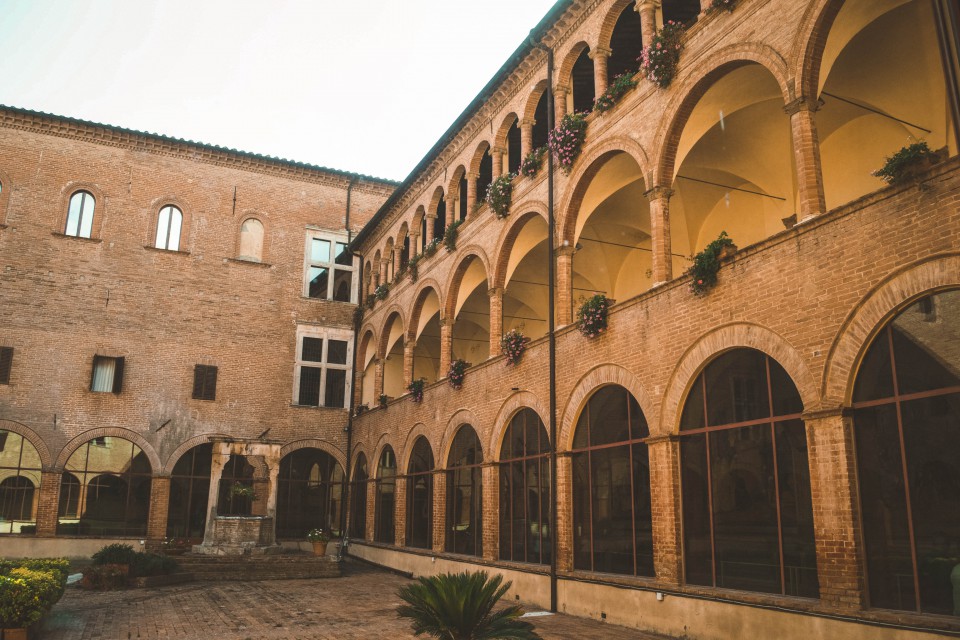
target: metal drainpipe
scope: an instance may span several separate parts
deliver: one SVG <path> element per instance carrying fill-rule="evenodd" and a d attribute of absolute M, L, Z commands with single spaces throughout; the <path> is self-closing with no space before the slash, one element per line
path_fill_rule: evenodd
<path fill-rule="evenodd" d="M 352 381 L 349 402 L 349 411 L 345 430 L 347 434 L 345 475 L 344 479 L 341 515 L 341 525 L 342 539 L 337 558 L 338 562 L 343 560 L 344 554 L 349 544 L 349 519 L 347 511 L 350 495 L 350 490 L 353 419 L 355 411 L 355 392 L 357 355 L 358 345 L 356 339 L 360 329 L 360 319 L 356 313 L 353 318 L 353 327 L 354 345 L 352 357 L 351 373 Z M 356 178 L 351 178 L 347 189 L 345 219 L 344 223 L 348 237 L 348 248 L 352 243 L 352 235 L 350 224 L 351 191 L 355 183 Z M 359 263 L 357 287 L 358 291 L 358 298 L 361 298 L 361 288 L 363 280 L 363 258 L 351 250 L 351 256 L 360 258 Z M 358 306 L 362 303 L 362 299 L 358 299 Z"/>

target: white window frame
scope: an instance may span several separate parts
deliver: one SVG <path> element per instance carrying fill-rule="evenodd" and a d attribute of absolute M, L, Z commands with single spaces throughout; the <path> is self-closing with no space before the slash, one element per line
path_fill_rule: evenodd
<path fill-rule="evenodd" d="M 351 271 L 351 288 L 349 304 L 358 304 L 359 288 L 358 277 L 359 271 L 358 267 L 359 263 L 357 256 L 352 256 L 350 265 L 343 265 L 335 263 L 336 255 L 336 243 L 349 245 L 349 239 L 346 233 L 338 233 L 310 227 L 308 227 L 305 235 L 303 277 L 303 297 L 309 298 L 313 300 L 322 300 L 333 301 L 333 287 L 336 271 Z M 310 271 L 312 267 L 329 268 L 328 286 L 327 295 L 321 298 L 309 296 L 310 278 Z M 330 262 L 315 262 L 311 260 L 312 252 L 312 244 L 314 239 L 330 241 Z M 346 303 L 348 301 L 336 301 Z"/>
<path fill-rule="evenodd" d="M 346 372 L 345 381 L 344 402 L 343 407 L 332 407 L 338 409 L 349 410 L 353 379 L 352 370 L 354 343 L 354 336 L 352 330 L 309 325 L 299 325 L 296 332 L 295 355 L 295 367 L 292 398 L 292 404 L 299 406 L 324 406 L 328 370 L 341 370 Z M 299 401 L 301 381 L 301 371 L 303 366 L 321 369 L 318 405 L 300 405 Z M 303 338 L 310 338 L 323 339 L 321 362 L 311 361 L 306 361 L 302 359 Z M 347 342 L 346 364 L 332 364 L 327 362 L 330 339 Z"/>

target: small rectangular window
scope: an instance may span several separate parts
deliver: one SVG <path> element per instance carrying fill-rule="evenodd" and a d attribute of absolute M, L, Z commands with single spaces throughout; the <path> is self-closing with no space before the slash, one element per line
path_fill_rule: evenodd
<path fill-rule="evenodd" d="M 357 270 L 356 261 L 346 241 L 335 235 L 315 230 L 308 230 L 306 239 L 304 295 L 311 298 L 344 302 L 356 302 L 356 279 L 354 275 Z"/>
<path fill-rule="evenodd" d="M 94 357 L 92 374 L 90 388 L 91 392 L 111 392 L 118 395 L 122 390 L 122 383 L 125 360 L 123 357 L 110 357 L 98 355 Z"/>
<path fill-rule="evenodd" d="M 193 399 L 206 400 L 212 401 L 216 399 L 216 388 L 218 371 L 218 367 L 210 365 L 203 365 L 197 364 L 194 371 Z"/>
<path fill-rule="evenodd" d="M 12 367 L 13 351 L 13 347 L 0 347 L 0 384 L 9 384 Z"/>

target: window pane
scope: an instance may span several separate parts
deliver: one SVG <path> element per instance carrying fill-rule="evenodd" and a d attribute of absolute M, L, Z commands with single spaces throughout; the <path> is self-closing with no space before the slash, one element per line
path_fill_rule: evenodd
<path fill-rule="evenodd" d="M 333 299 L 336 301 L 347 302 L 351 302 L 351 296 L 353 277 L 353 272 L 337 269 L 334 273 L 334 286 Z"/>
<path fill-rule="evenodd" d="M 81 213 L 85 192 L 79 192 L 72 195 L 69 204 L 68 215 L 65 230 L 65 235 L 78 236 L 79 234 Z"/>
<path fill-rule="evenodd" d="M 326 299 L 327 295 L 329 276 L 329 268 L 310 267 L 309 272 L 309 277 L 308 296 L 312 298 L 317 298 Z"/>
<path fill-rule="evenodd" d="M 591 446 L 625 441 L 629 439 L 627 408 L 627 391 L 621 387 L 612 385 L 599 389 L 591 398 L 588 405 L 590 413 L 590 442 Z"/>
<path fill-rule="evenodd" d="M 904 394 L 949 387 L 960 386 L 960 351 L 954 347 L 960 340 L 960 291 L 953 291 L 922 300 L 899 315 L 892 324 L 894 347 L 900 394 Z"/>
<path fill-rule="evenodd" d="M 689 393 L 682 412 L 680 424 L 681 430 L 704 428 L 704 420 L 703 387 L 702 376 L 697 378 Z"/>
<path fill-rule="evenodd" d="M 166 248 L 173 251 L 178 251 L 180 247 L 180 241 L 182 222 L 182 212 L 175 207 L 171 207 L 169 241 Z"/>
<path fill-rule="evenodd" d="M 98 392 L 113 392 L 114 377 L 116 366 L 116 358 L 96 356 L 94 360 L 94 365 L 93 378 L 91 386 L 91 391 Z"/>
<path fill-rule="evenodd" d="M 348 342 L 345 341 L 329 339 L 328 344 L 327 363 L 334 364 L 347 364 L 347 350 Z"/>
<path fill-rule="evenodd" d="M 636 555 L 637 575 L 654 576 L 652 530 L 652 509 L 650 491 L 650 480 L 649 463 L 647 445 L 635 443 L 632 447 L 633 463 L 634 523 L 634 533 L 636 540 Z"/>
<path fill-rule="evenodd" d="M 347 244 L 338 242 L 336 244 L 336 264 L 350 266 L 352 263 L 353 257 L 347 250 Z"/>
<path fill-rule="evenodd" d="M 783 536 L 784 564 L 786 595 L 815 598 L 819 595 L 809 470 L 804 423 L 800 420 L 776 424 L 777 457 L 779 476 L 780 508 Z"/>
<path fill-rule="evenodd" d="M 330 241 L 321 239 L 312 239 L 311 244 L 311 262 L 316 263 L 330 263 L 330 249 L 331 245 Z"/>
<path fill-rule="evenodd" d="M 574 548 L 574 568 L 589 571 L 593 570 L 591 559 L 591 521 L 590 517 L 591 503 L 591 497 L 588 462 L 588 453 L 584 452 L 572 455 L 573 479 L 573 526 Z"/>
<path fill-rule="evenodd" d="M 320 378 L 322 369 L 314 367 L 309 367 L 303 366 L 301 370 L 300 384 L 298 404 L 305 406 L 319 406 L 319 396 Z"/>
<path fill-rule="evenodd" d="M 79 237 L 91 238 L 92 233 L 92 227 L 94 215 L 94 198 L 89 193 L 83 193 L 82 204 L 80 219 Z"/>
<path fill-rule="evenodd" d="M 853 397 L 854 402 L 886 398 L 893 396 L 892 374 L 890 356 L 888 344 L 888 332 L 885 328 L 876 338 L 864 357 L 857 375 Z"/>
<path fill-rule="evenodd" d="M 760 352 L 752 349 L 737 349 L 721 356 L 708 365 L 704 373 L 706 382 L 708 427 L 742 422 L 770 416 L 766 382 L 766 356 Z"/>
<path fill-rule="evenodd" d="M 769 359 L 771 392 L 773 403 L 773 415 L 782 416 L 798 414 L 803 411 L 803 405 L 798 391 L 792 380 L 780 364 L 771 358 Z"/>
<path fill-rule="evenodd" d="M 321 338 L 303 337 L 302 342 L 301 358 L 303 361 L 318 362 L 322 362 L 322 357 L 323 339 Z"/>
<path fill-rule="evenodd" d="M 345 401 L 345 393 L 346 371 L 342 370 L 328 369 L 326 375 L 326 385 L 324 406 L 331 407 L 343 408 Z"/>
<path fill-rule="evenodd" d="M 633 550 L 630 451 L 629 445 L 592 451 L 591 455 L 593 494 L 593 523 L 594 571 L 613 573 L 632 574 L 634 570 L 633 561 Z"/>
<path fill-rule="evenodd" d="M 683 530 L 686 583 L 712 586 L 712 556 L 710 530 L 711 513 L 709 503 L 706 455 L 707 434 L 699 434 L 683 438 L 681 442 Z"/>
<path fill-rule="evenodd" d="M 155 248 L 167 249 L 167 237 L 169 228 L 171 207 L 165 207 L 160 210 L 158 217 L 157 230 L 155 241 Z"/>

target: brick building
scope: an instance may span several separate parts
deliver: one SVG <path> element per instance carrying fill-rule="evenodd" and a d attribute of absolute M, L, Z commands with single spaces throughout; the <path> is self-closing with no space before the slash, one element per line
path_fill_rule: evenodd
<path fill-rule="evenodd" d="M 0 128 L 0 255 L 4 256 L 2 345 L 13 347 L 9 385 L 0 385 L 0 425 L 33 461 L 1 464 L 23 479 L 3 495 L 36 495 L 35 533 L 13 533 L 2 541 L 31 549 L 46 543 L 93 544 L 96 528 L 123 533 L 131 520 L 152 538 L 195 533 L 196 517 L 177 498 L 210 488 L 205 443 L 214 434 L 281 444 L 277 534 L 345 522 L 352 555 L 415 574 L 486 566 L 513 580 L 512 596 L 548 607 L 682 637 L 907 637 L 960 632 L 960 354 L 960 191 L 957 5 L 947 0 L 739 0 L 731 10 L 710 10 L 710 1 L 560 0 L 401 185 L 11 110 Z M 342 239 L 349 195 L 352 226 L 368 220 L 351 245 L 360 256 L 348 271 L 366 308 L 354 334 L 351 305 L 310 298 L 338 296 L 337 262 L 314 241 Z M 661 88 L 637 72 L 637 57 L 670 20 L 686 25 L 674 76 Z M 938 158 L 901 184 L 888 186 L 870 173 L 899 149 L 922 138 Z M 739 248 L 721 259 L 717 286 L 695 296 L 686 269 L 723 231 Z M 582 150 L 566 165 L 540 154 L 553 123 L 586 112 Z M 124 522 L 104 524 L 82 507 L 120 467 L 127 474 Z M 610 302 L 606 330 L 592 338 L 578 331 L 577 309 L 599 293 Z M 226 469 L 220 504 L 249 509 L 232 489 L 264 474 L 237 463 Z M 501 337 L 515 330 L 530 340 L 516 365 L 501 354 Z M 511 187 L 510 208 L 497 214 L 483 196 L 491 184 Z M 176 206 L 184 231 L 177 251 L 155 250 L 174 220 Z M 125 447 L 113 467 L 96 459 L 97 448 L 118 442 Z M 84 228 L 85 197 L 103 207 Z M 202 400 L 208 379 L 216 382 L 216 400 Z M 408 390 L 422 379 L 421 402 Z"/>

